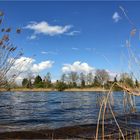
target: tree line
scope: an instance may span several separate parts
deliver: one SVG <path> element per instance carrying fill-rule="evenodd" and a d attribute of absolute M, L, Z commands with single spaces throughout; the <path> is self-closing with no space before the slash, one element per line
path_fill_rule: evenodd
<path fill-rule="evenodd" d="M 128 87 L 132 88 L 139 87 L 139 83 L 137 79 L 133 79 L 131 75 L 127 73 L 123 73 L 119 76 L 116 75 L 113 79 L 111 77 L 107 71 L 103 69 L 103 70 L 98 69 L 94 74 L 92 73 L 88 73 L 86 74 L 82 72 L 80 73 L 74 72 L 70 72 L 66 74 L 64 73 L 62 74 L 60 79 L 55 81 L 56 82 L 52 82 L 51 75 L 52 74 L 48 72 L 44 78 L 43 78 L 39 75 L 33 78 L 27 77 L 29 78 L 24 78 L 22 82 L 22 87 L 27 88 L 51 88 L 56 89 L 60 91 L 62 91 L 66 89 L 75 88 L 100 88 L 109 89 L 114 82 L 116 83 L 118 82 Z M 121 88 L 119 86 L 115 85 L 114 88 L 114 90 L 121 90 Z"/>

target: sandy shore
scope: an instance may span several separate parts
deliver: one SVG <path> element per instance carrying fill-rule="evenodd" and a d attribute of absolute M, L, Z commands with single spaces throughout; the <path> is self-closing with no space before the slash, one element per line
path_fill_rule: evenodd
<path fill-rule="evenodd" d="M 10 89 L 10 91 L 19 92 L 44 92 L 57 91 L 56 89 L 46 88 L 35 88 L 31 89 L 27 88 L 13 88 L 15 89 Z M 103 92 L 104 91 L 109 91 L 107 90 L 102 89 L 104 88 L 70 88 L 72 89 L 67 89 L 63 91 L 72 92 L 80 92 L 84 91 L 82 92 L 91 91 L 98 91 L 96 92 L 101 91 Z M 0 92 L 8 91 L 6 89 L 0 89 Z"/>
<path fill-rule="evenodd" d="M 105 91 L 109 91 L 102 88 L 70 88 L 72 89 L 67 89 L 64 91 L 76 91 L 74 92 L 78 91 L 76 92 L 81 91 L 81 92 L 84 91 L 82 92 L 89 91 L 103 91 L 101 92 Z"/>

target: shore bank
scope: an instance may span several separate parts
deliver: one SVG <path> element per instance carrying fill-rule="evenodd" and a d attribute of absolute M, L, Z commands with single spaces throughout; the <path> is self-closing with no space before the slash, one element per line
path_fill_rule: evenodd
<path fill-rule="evenodd" d="M 2 88 L 4 89 L 0 89 L 0 92 L 8 91 L 19 92 L 45 92 L 58 91 L 56 89 L 48 88 L 31 88 L 33 89 L 25 88 L 14 88 L 9 90 Z M 95 92 L 93 91 L 98 92 L 109 91 L 102 88 L 70 88 L 72 89 L 67 89 L 63 91 L 72 92 L 87 92 L 85 91 L 89 92 L 93 92 L 91 91 Z"/>
<path fill-rule="evenodd" d="M 88 124 L 90 125 L 84 125 L 74 126 L 66 127 L 55 129 L 46 129 L 36 130 L 22 131 L 18 131 L 4 132 L 0 133 L 0 139 L 75 139 L 80 138 L 84 139 L 87 138 L 91 139 L 92 137 L 92 140 L 95 135 L 96 125 L 97 124 L 90 124 L 92 125 Z M 100 127 L 101 129 L 101 126 Z"/>
<path fill-rule="evenodd" d="M 40 129 L 35 129 L 11 131 L 0 132 L 0 139 L 91 139 L 91 140 L 95 139 L 96 134 L 96 130 L 97 124 L 95 123 L 91 124 L 85 124 L 81 125 L 69 126 L 53 129 L 46 128 Z M 138 117 L 139 119 L 140 115 L 139 113 L 127 113 L 129 114 L 125 114 L 116 116 L 116 118 L 119 124 L 119 126 L 123 134 L 126 139 L 135 139 L 137 136 L 137 140 L 140 138 L 140 132 L 139 125 L 134 124 L 136 123 L 136 122 L 139 123 Z M 106 123 L 104 124 L 105 132 L 104 139 L 108 139 L 113 140 L 111 139 L 117 140 L 122 139 L 122 137 L 115 122 L 113 118 L 112 117 L 105 120 Z M 98 139 L 102 139 L 102 122 L 99 123 Z M 128 123 L 130 122 L 135 122 L 135 123 Z"/>
<path fill-rule="evenodd" d="M 17 131 L 1 132 L 0 135 L 0 139 L 87 139 L 94 140 L 96 136 L 96 130 L 97 124 L 84 124 L 86 125 L 81 125 L 64 127 L 56 129 L 48 129 L 32 130 L 21 131 Z M 112 139 L 116 140 L 123 139 L 115 123 L 111 124 L 106 124 L 104 125 L 105 131 L 104 139 L 108 139 L 112 140 Z M 128 139 L 133 139 L 140 134 L 139 130 L 133 127 L 129 127 L 129 129 L 127 129 L 123 126 L 127 126 L 128 127 L 127 123 L 124 123 L 124 125 L 119 125 L 125 138 Z M 102 125 L 100 124 L 99 123 L 98 139 L 102 139 Z M 138 136 L 138 138 L 137 140 L 140 138 Z M 137 130 L 139 131 L 136 131 Z"/>

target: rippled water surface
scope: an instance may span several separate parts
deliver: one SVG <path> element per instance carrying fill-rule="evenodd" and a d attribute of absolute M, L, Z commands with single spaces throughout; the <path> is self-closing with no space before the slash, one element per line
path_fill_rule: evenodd
<path fill-rule="evenodd" d="M 84 124 L 96 123 L 97 117 L 99 110 L 99 106 L 96 102 L 100 99 L 98 98 L 103 95 L 103 93 L 97 92 L 1 92 L 0 95 L 0 131 L 13 130 L 21 130 L 47 128 L 58 128 L 60 127 L 73 125 Z M 123 95 L 121 92 L 116 92 L 112 95 L 114 96 L 115 104 L 112 108 L 118 112 L 122 112 L 122 103 L 120 99 Z M 139 99 L 139 97 L 136 98 L 136 103 L 139 110 L 140 105 Z"/>

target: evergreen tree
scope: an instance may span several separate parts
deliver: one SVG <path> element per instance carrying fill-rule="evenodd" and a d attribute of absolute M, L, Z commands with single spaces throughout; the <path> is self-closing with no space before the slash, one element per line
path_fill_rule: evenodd
<path fill-rule="evenodd" d="M 115 83 L 119 82 L 117 80 L 117 74 L 114 78 L 114 83 Z"/>
<path fill-rule="evenodd" d="M 43 88 L 44 86 L 43 81 L 42 83 L 42 79 L 38 74 L 35 78 L 34 85 L 36 88 Z"/>
<path fill-rule="evenodd" d="M 27 87 L 29 82 L 27 78 L 24 78 L 22 82 L 22 86 L 25 87 Z"/>
<path fill-rule="evenodd" d="M 28 81 L 27 88 L 32 88 L 32 83 L 30 78 Z"/>
<path fill-rule="evenodd" d="M 45 78 L 46 86 L 48 88 L 50 88 L 52 86 L 51 81 L 51 74 L 52 73 L 48 72 Z"/>
<path fill-rule="evenodd" d="M 81 88 L 84 88 L 85 86 L 85 80 L 82 80 L 81 83 Z"/>
<path fill-rule="evenodd" d="M 97 75 L 96 77 L 95 75 L 94 80 L 93 86 L 96 87 L 100 87 L 101 85 L 99 81 L 98 80 Z"/>
<path fill-rule="evenodd" d="M 85 75 L 82 73 L 80 73 L 80 76 L 81 88 L 85 87 Z"/>
<path fill-rule="evenodd" d="M 135 86 L 138 87 L 139 87 L 139 83 L 137 79 L 135 81 Z"/>

